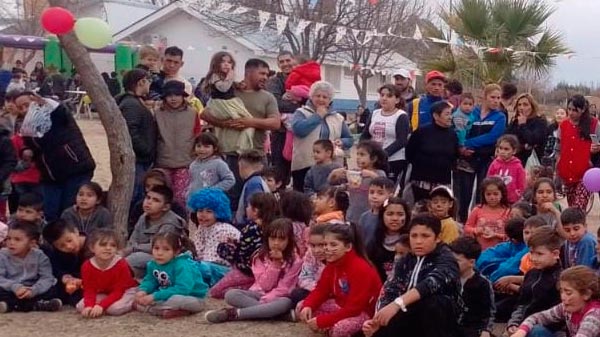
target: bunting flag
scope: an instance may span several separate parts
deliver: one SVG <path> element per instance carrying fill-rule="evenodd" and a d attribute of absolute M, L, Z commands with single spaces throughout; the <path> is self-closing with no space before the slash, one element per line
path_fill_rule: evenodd
<path fill-rule="evenodd" d="M 339 26 L 337 27 L 336 28 L 336 34 L 335 43 L 339 43 L 343 38 L 346 35 L 347 31 L 346 27 Z"/>
<path fill-rule="evenodd" d="M 241 7 L 237 7 L 232 13 L 236 15 L 240 15 L 245 13 L 249 11 L 250 9 L 246 7 L 240 6 Z"/>
<path fill-rule="evenodd" d="M 276 22 L 277 34 L 280 35 L 282 34 L 285 29 L 286 29 L 289 18 L 288 16 L 277 14 L 276 17 Z"/>
<path fill-rule="evenodd" d="M 423 38 L 422 34 L 418 25 L 416 25 L 416 27 L 413 37 L 413 39 L 418 40 L 422 40 Z"/>
<path fill-rule="evenodd" d="M 301 19 L 300 19 L 297 26 L 296 25 L 295 34 L 298 35 L 299 35 L 303 33 L 304 31 L 312 22 L 307 20 Z"/>
<path fill-rule="evenodd" d="M 268 22 L 271 16 L 271 13 L 263 11 L 258 11 L 259 17 L 260 26 L 259 27 L 260 31 L 263 31 L 264 28 Z"/>

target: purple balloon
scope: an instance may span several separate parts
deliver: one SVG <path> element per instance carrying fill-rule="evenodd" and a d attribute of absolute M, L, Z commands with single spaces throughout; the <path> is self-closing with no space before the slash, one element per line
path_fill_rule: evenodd
<path fill-rule="evenodd" d="M 600 192 L 600 168 L 591 168 L 585 172 L 583 179 L 583 183 L 587 190 L 592 193 L 596 192 Z"/>

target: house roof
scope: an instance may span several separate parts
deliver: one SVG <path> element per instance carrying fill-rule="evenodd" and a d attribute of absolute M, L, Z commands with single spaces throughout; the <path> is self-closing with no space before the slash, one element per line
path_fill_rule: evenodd
<path fill-rule="evenodd" d="M 120 41 L 161 19 L 175 15 L 182 12 L 196 18 L 213 29 L 233 39 L 237 42 L 251 50 L 259 53 L 264 54 L 264 49 L 251 41 L 243 37 L 235 35 L 233 32 L 226 28 L 212 23 L 204 18 L 204 14 L 191 10 L 186 6 L 178 2 L 173 2 L 143 17 L 122 29 L 113 35 L 114 41 Z"/>

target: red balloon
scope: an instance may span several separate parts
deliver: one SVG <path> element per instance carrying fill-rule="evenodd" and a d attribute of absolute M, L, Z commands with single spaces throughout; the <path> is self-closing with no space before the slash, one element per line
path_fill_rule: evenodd
<path fill-rule="evenodd" d="M 379 0 L 369 0 L 369 3 L 374 6 L 375 5 L 377 5 L 378 1 Z"/>
<path fill-rule="evenodd" d="M 41 24 L 44 29 L 49 32 L 55 34 L 66 34 L 70 32 L 73 28 L 75 23 L 75 19 L 72 13 L 68 10 L 64 8 L 60 7 L 49 7 L 42 12 L 40 19 Z"/>

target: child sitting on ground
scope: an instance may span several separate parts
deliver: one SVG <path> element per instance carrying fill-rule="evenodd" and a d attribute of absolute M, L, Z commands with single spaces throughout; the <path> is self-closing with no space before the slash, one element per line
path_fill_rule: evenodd
<path fill-rule="evenodd" d="M 333 170 L 341 168 L 341 165 L 333 160 L 335 151 L 334 150 L 334 145 L 332 141 L 328 139 L 322 139 L 316 141 L 313 146 L 313 158 L 316 164 L 310 168 L 306 174 L 304 182 L 304 191 L 308 196 L 312 197 L 323 189 L 328 187 L 328 178 Z"/>
<path fill-rule="evenodd" d="M 16 213 L 9 220 L 8 225 L 10 226 L 13 222 L 18 221 L 25 221 L 33 223 L 37 225 L 40 232 L 47 224 L 44 217 L 43 204 L 43 199 L 41 195 L 37 193 L 26 193 L 21 195 L 19 199 Z"/>
<path fill-rule="evenodd" d="M 440 234 L 440 238 L 444 243 L 449 244 L 459 237 L 462 229 L 458 223 L 454 219 L 456 212 L 455 199 L 452 190 L 444 185 L 441 185 L 434 188 L 430 193 L 430 199 L 428 203 L 428 211 L 442 222 L 442 229 Z"/>
<path fill-rule="evenodd" d="M 535 313 L 527 318 L 519 327 L 518 330 L 510 337 L 541 336 L 554 336 L 553 330 L 547 327 L 558 324 L 567 326 L 567 336 L 588 337 L 600 336 L 600 291 L 598 277 L 593 270 L 584 266 L 575 266 L 566 270 L 561 273 L 559 286 L 560 290 L 563 295 L 561 303 L 545 311 Z"/>
<path fill-rule="evenodd" d="M 376 270 L 368 261 L 364 252 L 361 240 L 355 225 L 340 224 L 328 225 L 324 235 L 326 247 L 340 247 L 325 255 L 327 263 L 315 288 L 306 299 L 298 304 L 296 312 L 299 320 L 307 324 L 312 331 L 326 331 L 331 336 L 342 337 L 349 337 L 360 331 L 362 324 L 372 315 L 377 297 L 381 289 L 381 283 Z"/>
<path fill-rule="evenodd" d="M 139 291 L 135 295 L 136 310 L 165 318 L 173 318 L 193 314 L 205 309 L 205 298 L 208 288 L 189 250 L 193 250 L 193 245 L 186 236 L 182 236 L 180 232 L 175 232 L 165 229 L 155 235 L 152 239 L 152 260 L 148 263 L 145 276 L 139 287 Z"/>
<path fill-rule="evenodd" d="M 515 333 L 526 317 L 538 312 L 549 309 L 560 302 L 560 294 L 556 287 L 561 270 L 559 258 L 560 258 L 560 248 L 562 245 L 562 239 L 556 231 L 550 228 L 539 228 L 532 235 L 528 242 L 531 253 L 533 268 L 526 274 L 522 285 L 520 289 L 518 304 L 516 308 L 513 312 L 507 326 L 507 332 L 511 334 Z"/>
<path fill-rule="evenodd" d="M 153 236 L 160 231 L 168 230 L 182 233 L 187 232 L 187 222 L 170 210 L 173 198 L 173 193 L 171 189 L 165 186 L 156 186 L 147 191 L 144 201 L 144 213 L 138 221 L 129 239 L 126 249 L 122 251 L 122 256 L 126 257 L 129 264 L 134 272 L 135 278 L 141 278 L 145 273 L 146 264 L 152 259 L 152 246 L 151 241 Z"/>
<path fill-rule="evenodd" d="M 283 184 L 283 178 L 281 172 L 275 167 L 270 167 L 263 170 L 261 175 L 264 180 L 269 188 L 269 191 L 274 195 L 277 200 L 280 200 L 282 192 L 285 192 L 286 187 Z"/>
<path fill-rule="evenodd" d="M 189 166 L 190 182 L 188 189 L 190 195 L 204 188 L 210 187 L 222 189 L 224 191 L 230 190 L 235 184 L 235 177 L 226 163 L 220 155 L 219 146 L 219 142 L 215 135 L 208 132 L 204 132 L 195 138 L 194 151 L 197 157 Z"/>
<path fill-rule="evenodd" d="M 311 221 L 313 212 L 313 204 L 308 196 L 300 192 L 291 190 L 286 192 L 283 194 L 279 203 L 283 217 L 288 218 L 293 221 L 295 240 L 299 256 L 303 257 L 307 249 L 308 227 Z"/>
<path fill-rule="evenodd" d="M 316 217 L 315 220 L 316 224 L 326 224 L 345 223 L 346 219 L 346 212 L 349 206 L 349 197 L 348 193 L 340 187 L 328 187 L 317 194 L 317 197 L 314 201 L 314 212 Z"/>
<path fill-rule="evenodd" d="M 241 154 L 238 161 L 240 178 L 243 179 L 244 183 L 239 200 L 234 224 L 238 227 L 240 227 L 247 223 L 245 215 L 251 196 L 258 193 L 270 193 L 270 189 L 266 182 L 261 175 L 264 165 L 265 158 L 263 154 L 256 150 L 250 150 Z"/>
<path fill-rule="evenodd" d="M 319 279 L 326 264 L 325 253 L 325 239 L 324 235 L 327 229 L 327 225 L 315 225 L 310 228 L 308 238 L 308 249 L 303 258 L 302 266 L 298 280 L 297 288 L 296 288 L 291 292 L 290 296 L 294 309 L 298 303 L 306 298 L 311 291 L 313 291 Z"/>
<path fill-rule="evenodd" d="M 80 187 L 76 197 L 76 201 L 75 205 L 63 211 L 61 219 L 76 225 L 80 233 L 91 234 L 95 229 L 102 228 L 113 227 L 113 222 L 112 217 L 108 209 L 102 205 L 104 196 L 104 193 L 100 185 L 94 182 L 84 184 Z"/>
<path fill-rule="evenodd" d="M 252 196 L 249 201 L 249 205 L 246 210 L 248 222 L 241 230 L 239 241 L 232 241 L 220 243 L 217 247 L 217 252 L 219 256 L 230 263 L 232 267 L 230 271 L 215 285 L 210 290 L 211 297 L 216 298 L 223 298 L 227 290 L 235 288 L 247 289 L 254 281 L 251 268 L 252 259 L 255 253 L 262 245 L 262 228 L 276 219 L 279 215 L 279 206 L 274 196 L 269 193 L 257 193 Z"/>
<path fill-rule="evenodd" d="M 379 223 L 380 223 L 380 212 L 383 207 L 385 201 L 388 200 L 393 193 L 395 188 L 394 182 L 386 177 L 378 177 L 370 181 L 368 189 L 368 201 L 370 209 L 363 213 L 359 218 L 358 227 L 366 247 L 369 247 L 375 238 L 375 233 Z"/>
<path fill-rule="evenodd" d="M 561 261 L 564 269 L 578 265 L 584 265 L 589 267 L 593 267 L 596 256 L 596 240 L 592 234 L 587 231 L 586 216 L 585 212 L 578 208 L 572 207 L 564 210 L 560 216 L 562 227 L 566 235 L 566 240 L 562 248 Z"/>
<path fill-rule="evenodd" d="M 61 300 L 56 298 L 53 286 L 57 279 L 53 276 L 51 264 L 47 256 L 37 248 L 40 235 L 39 229 L 35 224 L 24 221 L 16 221 L 10 227 L 7 240 L 7 248 L 0 249 L 0 313 L 15 311 L 25 312 L 32 311 L 59 311 L 62 306 Z"/>
<path fill-rule="evenodd" d="M 76 309 L 85 318 L 96 318 L 105 314 L 110 315 L 121 315 L 131 311 L 135 294 L 137 290 L 137 282 L 133 279 L 129 266 L 124 258 L 117 255 L 118 251 L 122 246 L 121 236 L 113 229 L 101 228 L 95 230 L 88 240 L 88 246 L 93 256 L 83 264 L 81 270 L 83 293 L 83 299 L 77 304 Z"/>
<path fill-rule="evenodd" d="M 505 230 L 508 241 L 500 243 L 486 250 L 481 254 L 476 263 L 477 269 L 482 275 L 488 278 L 491 282 L 495 282 L 502 277 L 510 275 L 515 275 L 519 274 L 519 267 L 522 257 L 529 251 L 523 237 L 525 220 L 521 218 L 516 218 L 508 220 Z"/>
<path fill-rule="evenodd" d="M 57 282 L 55 286 L 57 294 L 63 304 L 74 306 L 81 300 L 82 296 L 81 285 L 82 285 L 81 274 L 81 266 L 91 256 L 85 235 L 80 234 L 75 225 L 62 220 L 56 220 L 45 227 L 43 231 L 43 237 L 46 244 L 41 247 L 50 260 L 52 266 L 52 270 Z"/>
<path fill-rule="evenodd" d="M 289 297 L 290 293 L 297 282 L 301 267 L 302 261 L 296 252 L 295 238 L 292 221 L 286 218 L 280 218 L 265 226 L 263 233 L 263 244 L 253 259 L 252 270 L 255 280 L 254 284 L 248 290 L 232 289 L 227 291 L 225 295 L 225 302 L 233 307 L 206 312 L 206 320 L 211 323 L 220 323 L 228 321 L 262 319 L 271 319 L 288 313 L 292 308 L 292 302 Z"/>
<path fill-rule="evenodd" d="M 473 238 L 467 237 L 461 237 L 451 243 L 450 248 L 453 252 L 459 267 L 462 288 L 461 295 L 464 305 L 463 311 L 459 317 L 459 327 L 462 333 L 461 336 L 470 337 L 491 336 L 491 332 L 493 328 L 494 295 L 491 282 L 474 269 L 475 263 L 481 253 L 481 247 L 477 241 Z"/>
<path fill-rule="evenodd" d="M 191 217 L 192 221 L 198 226 L 193 240 L 195 245 L 197 260 L 216 264 L 229 267 L 230 263 L 218 255 L 217 248 L 220 243 L 234 242 L 240 240 L 240 231 L 228 223 L 231 221 L 231 210 L 228 198 L 223 191 L 217 188 L 206 188 L 197 191 L 191 195 L 188 201 L 188 208 L 193 212 Z"/>

